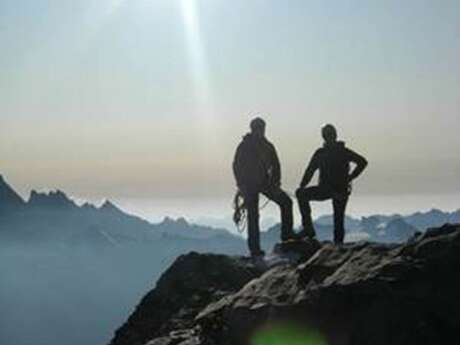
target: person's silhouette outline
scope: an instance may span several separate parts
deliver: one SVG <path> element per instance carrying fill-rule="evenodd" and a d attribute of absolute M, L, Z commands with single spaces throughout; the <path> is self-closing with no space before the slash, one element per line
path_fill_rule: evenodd
<path fill-rule="evenodd" d="M 248 246 L 252 256 L 263 256 L 264 254 L 260 247 L 259 206 L 259 194 L 263 194 L 269 199 L 275 202 L 281 208 L 281 239 L 285 240 L 293 238 L 293 213 L 292 208 L 293 204 L 291 199 L 281 188 L 281 169 L 280 164 L 276 150 L 273 144 L 266 139 L 265 134 L 266 125 L 264 120 L 260 118 L 256 118 L 251 121 L 250 126 L 251 131 L 243 137 L 242 142 L 238 145 L 233 162 L 233 170 L 238 188 L 244 199 L 244 203 L 247 210 Z"/>
<path fill-rule="evenodd" d="M 345 147 L 344 141 L 337 141 L 337 131 L 333 125 L 327 124 L 321 130 L 324 141 L 324 145 L 315 152 L 310 161 L 306 169 L 296 194 L 302 218 L 302 223 L 303 229 L 300 234 L 300 237 L 315 237 L 315 233 L 311 213 L 310 201 L 321 201 L 332 199 L 334 216 L 334 242 L 338 244 L 343 243 L 345 234 L 344 221 L 346 208 L 349 196 L 351 192 L 351 181 L 358 177 L 366 167 L 368 163 L 364 157 Z M 319 172 L 319 184 L 316 186 L 307 187 L 317 169 Z M 350 172 L 350 163 L 355 163 L 356 167 Z"/>

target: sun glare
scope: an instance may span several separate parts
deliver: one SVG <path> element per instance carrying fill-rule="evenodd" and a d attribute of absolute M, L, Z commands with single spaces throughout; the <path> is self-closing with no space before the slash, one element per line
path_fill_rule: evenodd
<path fill-rule="evenodd" d="M 181 8 L 184 25 L 187 48 L 187 51 L 189 56 L 190 72 L 193 83 L 195 95 L 199 111 L 203 117 L 207 118 L 210 112 L 211 100 L 211 95 L 209 83 L 209 79 L 204 46 L 200 29 L 200 24 L 198 8 L 196 0 L 181 0 Z"/>
<path fill-rule="evenodd" d="M 107 11 L 108 12 L 107 14 L 109 15 L 117 11 L 124 1 L 125 0 L 110 0 L 108 4 Z"/>

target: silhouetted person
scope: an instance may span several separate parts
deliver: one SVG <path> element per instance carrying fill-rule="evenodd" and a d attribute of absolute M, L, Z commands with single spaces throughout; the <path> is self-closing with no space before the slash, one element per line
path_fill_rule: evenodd
<path fill-rule="evenodd" d="M 233 170 L 237 185 L 244 198 L 244 204 L 247 210 L 248 244 L 252 256 L 263 256 L 264 254 L 260 247 L 259 210 L 259 194 L 261 193 L 271 200 L 278 204 L 281 210 L 281 238 L 283 241 L 293 237 L 293 221 L 292 200 L 281 188 L 281 171 L 280 164 L 277 153 L 273 144 L 268 141 L 265 136 L 265 122 L 260 118 L 256 118 L 250 122 L 251 133 L 245 135 L 242 141 L 239 145 L 236 151 L 233 164 Z"/>
<path fill-rule="evenodd" d="M 358 177 L 367 166 L 367 161 L 364 157 L 345 147 L 344 141 L 337 141 L 337 132 L 333 125 L 327 124 L 322 129 L 322 136 L 324 140 L 324 145 L 315 152 L 305 172 L 296 194 L 301 212 L 303 229 L 300 234 L 300 237 L 315 237 L 315 232 L 312 220 L 311 212 L 310 201 L 321 201 L 332 199 L 334 216 L 334 242 L 338 244 L 343 243 L 345 232 L 344 225 L 345 211 L 351 190 L 351 181 Z M 319 185 L 305 188 L 310 182 L 316 170 L 319 170 Z M 355 167 L 350 173 L 350 163 L 356 163 Z"/>

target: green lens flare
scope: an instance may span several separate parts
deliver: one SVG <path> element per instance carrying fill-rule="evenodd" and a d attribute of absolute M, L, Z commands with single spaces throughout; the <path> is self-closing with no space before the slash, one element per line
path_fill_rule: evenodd
<path fill-rule="evenodd" d="M 306 327 L 301 327 L 297 325 L 283 324 L 277 324 L 262 328 L 256 332 L 251 341 L 251 345 L 328 345 L 324 338 L 320 334 L 320 333 Z"/>

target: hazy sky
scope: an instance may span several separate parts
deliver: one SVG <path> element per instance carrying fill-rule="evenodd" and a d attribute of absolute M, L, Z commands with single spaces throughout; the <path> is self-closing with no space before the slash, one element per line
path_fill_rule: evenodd
<path fill-rule="evenodd" d="M 292 191 L 297 186 L 308 158 L 320 143 L 319 128 L 325 122 L 336 123 L 341 136 L 350 146 L 368 157 L 369 169 L 356 188 L 362 194 L 456 193 L 460 191 L 459 126 L 460 111 L 460 2 L 456 0 L 357 1 L 257 0 L 54 0 L 0 0 L 0 171 L 25 195 L 33 188 L 57 187 L 81 197 L 218 197 L 232 193 L 234 184 L 230 169 L 235 147 L 245 132 L 252 114 L 259 112 L 267 119 L 267 135 L 277 147 L 283 166 L 283 184 Z"/>

